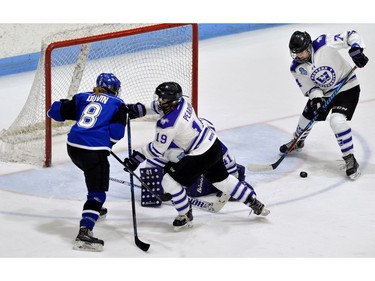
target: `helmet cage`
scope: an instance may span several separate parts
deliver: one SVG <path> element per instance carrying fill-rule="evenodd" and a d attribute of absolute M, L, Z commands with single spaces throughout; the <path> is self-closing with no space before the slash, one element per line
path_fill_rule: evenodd
<path fill-rule="evenodd" d="M 295 31 L 291 37 L 289 44 L 290 56 L 291 54 L 292 59 L 298 62 L 303 63 L 307 62 L 310 60 L 312 52 L 312 41 L 310 35 L 306 32 Z M 299 55 L 305 51 L 309 52 L 308 53 L 308 55 L 302 58 Z"/>
<path fill-rule="evenodd" d="M 292 59 L 300 63 L 304 63 L 309 61 L 311 57 L 312 52 L 312 48 L 311 44 L 308 48 L 303 51 L 298 53 L 293 53 L 295 52 L 290 51 L 290 56 L 291 54 Z M 306 51 L 308 52 L 308 55 L 304 58 L 299 57 L 298 55 L 302 53 L 302 52 Z"/>
<path fill-rule="evenodd" d="M 162 110 L 165 114 L 170 112 L 180 103 L 182 96 L 182 89 L 180 85 L 174 82 L 166 82 L 161 84 L 156 88 L 154 96 L 155 103 L 158 108 Z"/>
<path fill-rule="evenodd" d="M 166 114 L 170 112 L 180 103 L 181 99 L 175 100 L 169 100 L 165 98 L 159 96 L 155 94 L 154 96 L 155 104 L 158 108 L 160 110 L 165 114 Z"/>

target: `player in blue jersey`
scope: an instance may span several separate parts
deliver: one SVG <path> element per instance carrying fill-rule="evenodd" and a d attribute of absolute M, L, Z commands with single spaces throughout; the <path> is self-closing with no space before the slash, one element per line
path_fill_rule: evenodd
<path fill-rule="evenodd" d="M 313 41 L 307 32 L 296 31 L 292 34 L 289 44 L 290 53 L 293 59 L 290 70 L 304 96 L 308 97 L 308 101 L 299 119 L 298 125 L 294 134 L 294 138 L 298 137 L 302 131 L 309 123 L 313 119 L 315 115 L 319 113 L 317 121 L 325 121 L 330 111 L 332 112 L 330 118 L 330 126 L 336 138 L 346 164 L 346 174 L 350 179 L 355 180 L 360 176 L 359 165 L 354 155 L 354 148 L 351 129 L 349 122 L 352 118 L 359 100 L 360 90 L 359 83 L 355 74 L 350 77 L 347 82 L 333 99 L 327 108 L 323 110 L 322 106 L 335 90 L 335 89 L 351 70 L 351 66 L 338 51 L 341 49 L 349 49 L 349 54 L 356 66 L 362 68 L 367 64 L 368 59 L 363 52 L 365 48 L 364 42 L 356 31 L 350 31 L 335 35 L 325 34 L 321 35 Z M 312 128 L 305 131 L 295 148 L 298 150 L 303 149 L 305 140 Z M 290 142 L 285 144 L 280 147 L 280 152 L 284 153 L 290 146 L 294 140 L 293 138 Z"/>
<path fill-rule="evenodd" d="M 64 99 L 54 102 L 47 114 L 51 118 L 57 121 L 62 122 L 66 120 L 72 120 L 76 121 L 67 136 L 67 152 L 72 161 L 77 167 L 83 171 L 88 192 L 86 202 L 84 203 L 79 232 L 76 238 L 73 248 L 78 250 L 101 251 L 104 245 L 104 241 L 94 237 L 92 232 L 96 222 L 100 216 L 105 214 L 106 210 L 103 206 L 109 186 L 109 180 L 110 168 L 108 157 L 114 144 L 124 137 L 127 118 L 136 118 L 145 116 L 146 109 L 143 104 L 139 103 L 126 105 L 122 99 L 118 97 L 121 87 L 121 83 L 117 77 L 111 73 L 101 73 L 97 78 L 95 87 L 89 92 L 78 93 L 70 100 Z"/>
<path fill-rule="evenodd" d="M 184 155 L 178 162 L 168 166 L 162 180 L 162 186 L 165 192 L 171 194 L 173 203 L 178 215 L 173 222 L 174 229 L 177 230 L 192 226 L 193 214 L 184 186 L 191 186 L 202 175 L 218 189 L 250 207 L 255 214 L 265 216 L 269 214 L 269 210 L 258 200 L 253 190 L 234 176 L 229 174 L 224 164 L 222 146 L 215 131 L 206 123 L 201 121 L 197 116 L 191 104 L 182 96 L 182 88 L 178 83 L 172 82 L 166 82 L 159 85 L 155 91 L 155 97 L 157 102 L 157 106 L 161 109 L 163 113 L 158 121 L 157 120 L 155 139 L 143 148 L 142 153 L 135 151 L 130 157 L 125 159 L 125 164 L 134 171 L 141 162 L 143 153 L 146 159 L 163 157 L 165 152 L 168 151 L 172 142 L 184 151 Z"/>

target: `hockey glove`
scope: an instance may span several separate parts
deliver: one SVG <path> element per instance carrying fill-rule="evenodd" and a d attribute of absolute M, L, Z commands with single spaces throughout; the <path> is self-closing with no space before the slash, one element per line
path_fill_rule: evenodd
<path fill-rule="evenodd" d="M 317 121 L 320 121 L 325 120 L 326 116 L 327 116 L 326 112 L 323 108 L 322 106 L 324 105 L 325 101 L 326 100 L 322 97 L 317 97 L 310 100 L 310 105 L 314 113 L 314 115 L 318 115 Z"/>
<path fill-rule="evenodd" d="M 364 67 L 367 63 L 369 59 L 363 54 L 363 48 L 359 47 L 357 44 L 353 44 L 349 51 L 349 55 L 351 56 L 354 63 L 360 68 Z"/>
<path fill-rule="evenodd" d="M 146 160 L 146 157 L 141 153 L 135 150 L 132 153 L 129 158 L 125 158 L 124 161 L 124 167 L 125 165 L 124 171 L 128 172 L 129 170 L 134 171 L 137 169 L 140 164 Z"/>
<path fill-rule="evenodd" d="M 141 103 L 137 102 L 139 103 L 133 104 L 127 104 L 127 111 L 130 119 L 134 119 L 142 117 L 146 115 L 146 110 L 145 106 Z"/>
<path fill-rule="evenodd" d="M 317 97 L 310 100 L 311 109 L 312 108 L 314 112 L 314 113 L 318 112 L 321 107 L 322 107 L 325 102 L 324 98 L 322 97 Z"/>

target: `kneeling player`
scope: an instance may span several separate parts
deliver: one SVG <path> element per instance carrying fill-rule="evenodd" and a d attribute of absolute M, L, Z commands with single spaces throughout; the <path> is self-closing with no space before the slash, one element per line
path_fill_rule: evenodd
<path fill-rule="evenodd" d="M 158 108 L 162 108 L 163 113 L 157 122 L 156 139 L 144 147 L 141 153 L 134 151 L 130 157 L 125 159 L 125 164 L 127 168 L 134 171 L 146 158 L 155 165 L 166 168 L 166 174 L 162 176 L 161 183 L 165 192 L 170 193 L 173 197 L 172 201 L 178 213 L 173 223 L 175 230 L 187 227 L 191 227 L 193 218 L 191 205 L 185 187 L 190 187 L 204 175 L 215 187 L 251 208 L 256 215 L 268 216 L 269 210 L 258 199 L 253 189 L 239 180 L 229 172 L 223 161 L 223 146 L 211 124 L 197 117 L 192 107 L 182 96 L 181 88 L 177 83 L 167 82 L 158 86 L 155 93 L 158 97 Z M 172 151 L 178 161 L 170 161 Z M 234 173 L 238 170 L 236 165 Z M 173 163 L 166 166 L 169 162 Z"/>

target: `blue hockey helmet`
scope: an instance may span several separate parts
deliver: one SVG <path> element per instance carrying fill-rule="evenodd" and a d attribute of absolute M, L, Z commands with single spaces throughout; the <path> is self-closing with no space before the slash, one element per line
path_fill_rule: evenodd
<path fill-rule="evenodd" d="M 102 88 L 103 88 L 109 91 L 113 94 L 117 96 L 119 94 L 120 86 L 121 88 L 121 83 L 117 77 L 114 74 L 110 73 L 101 73 L 97 78 L 96 82 L 96 86 Z"/>
<path fill-rule="evenodd" d="M 169 113 L 174 107 L 180 103 L 182 96 L 182 89 L 180 85 L 178 83 L 174 82 L 164 82 L 157 87 L 155 91 L 157 106 L 165 113 Z"/>

